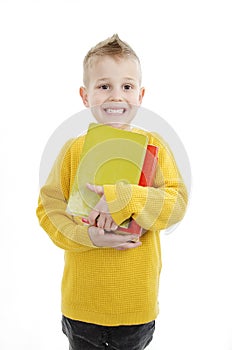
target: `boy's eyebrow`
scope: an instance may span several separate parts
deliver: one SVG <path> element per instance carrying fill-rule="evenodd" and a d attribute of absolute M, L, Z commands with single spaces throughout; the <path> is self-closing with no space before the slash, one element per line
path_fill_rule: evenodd
<path fill-rule="evenodd" d="M 101 78 L 97 79 L 97 82 L 103 81 L 103 82 L 111 80 L 110 76 L 109 78 L 105 77 L 106 78 Z M 136 79 L 129 77 L 124 77 L 123 80 L 134 82 L 136 81 Z"/>
<path fill-rule="evenodd" d="M 103 81 L 104 82 L 105 81 L 109 81 L 111 79 L 109 78 L 100 78 L 96 80 L 98 81 L 96 82 Z"/>
<path fill-rule="evenodd" d="M 128 77 L 124 77 L 126 78 L 122 78 L 128 81 L 129 81 L 133 82 L 137 80 L 134 78 Z"/>

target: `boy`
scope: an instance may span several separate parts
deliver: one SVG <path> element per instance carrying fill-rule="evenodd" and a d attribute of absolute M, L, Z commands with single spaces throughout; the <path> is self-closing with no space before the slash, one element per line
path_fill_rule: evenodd
<path fill-rule="evenodd" d="M 40 224 L 55 244 L 65 250 L 65 266 L 62 283 L 62 317 L 63 330 L 69 340 L 70 350 L 81 349 L 117 349 L 142 350 L 151 342 L 155 326 L 155 320 L 158 314 L 158 291 L 161 262 L 159 231 L 180 221 L 184 214 L 187 202 L 187 192 L 172 155 L 166 144 L 155 134 L 136 129 L 131 129 L 130 125 L 143 98 L 145 89 L 141 87 L 141 71 L 139 59 L 133 50 L 116 35 L 100 43 L 90 50 L 84 59 L 84 87 L 80 87 L 80 94 L 85 106 L 91 109 L 96 122 L 148 135 L 149 143 L 159 147 L 159 160 L 153 187 L 143 187 L 136 185 L 124 184 L 97 186 L 87 183 L 88 189 L 99 194 L 99 201 L 89 215 L 90 226 L 83 225 L 80 219 L 67 214 L 66 207 L 78 165 L 85 136 L 81 136 L 66 143 L 56 161 L 45 185 L 41 190 L 37 212 Z M 117 235 L 117 225 L 132 216 L 144 228 L 143 233 L 139 238 L 135 235 Z"/>

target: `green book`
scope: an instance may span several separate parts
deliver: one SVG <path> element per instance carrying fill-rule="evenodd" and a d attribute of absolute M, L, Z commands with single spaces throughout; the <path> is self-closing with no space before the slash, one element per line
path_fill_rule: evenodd
<path fill-rule="evenodd" d="M 138 184 L 140 179 L 142 169 L 148 142 L 148 138 L 144 135 L 129 131 L 115 128 L 104 124 L 90 123 L 85 139 L 84 144 L 74 182 L 68 202 L 67 211 L 74 216 L 87 217 L 98 202 L 100 197 L 95 193 L 89 190 L 86 186 L 87 183 L 98 185 L 113 184 L 120 182 L 131 184 Z"/>

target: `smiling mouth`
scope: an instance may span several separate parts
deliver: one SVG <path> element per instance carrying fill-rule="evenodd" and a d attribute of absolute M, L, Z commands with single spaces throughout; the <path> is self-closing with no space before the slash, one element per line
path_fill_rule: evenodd
<path fill-rule="evenodd" d="M 104 108 L 104 111 L 108 114 L 121 115 L 126 112 L 126 109 L 124 108 Z"/>

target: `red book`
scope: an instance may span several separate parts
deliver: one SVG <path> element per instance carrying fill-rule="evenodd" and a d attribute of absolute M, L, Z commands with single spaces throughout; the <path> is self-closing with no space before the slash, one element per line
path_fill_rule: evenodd
<path fill-rule="evenodd" d="M 158 157 L 158 149 L 156 146 L 152 145 L 148 145 L 147 148 L 146 153 L 140 178 L 139 183 L 140 186 L 144 186 L 144 187 L 153 185 Z M 117 230 L 119 233 L 130 234 L 141 234 L 142 230 L 141 226 L 133 219 L 131 219 L 130 224 L 129 222 L 128 228 L 120 226 L 119 226 Z"/>
<path fill-rule="evenodd" d="M 146 187 L 147 186 L 152 186 L 154 180 L 157 162 L 158 160 L 158 147 L 157 147 L 153 145 L 148 145 L 147 148 L 141 173 L 140 179 L 138 185 Z M 131 219 L 128 225 L 128 227 L 119 226 L 116 232 L 118 233 L 125 234 L 141 234 L 142 232 L 142 227 L 133 219 Z M 89 224 L 88 219 L 84 218 L 82 218 L 83 223 Z"/>

